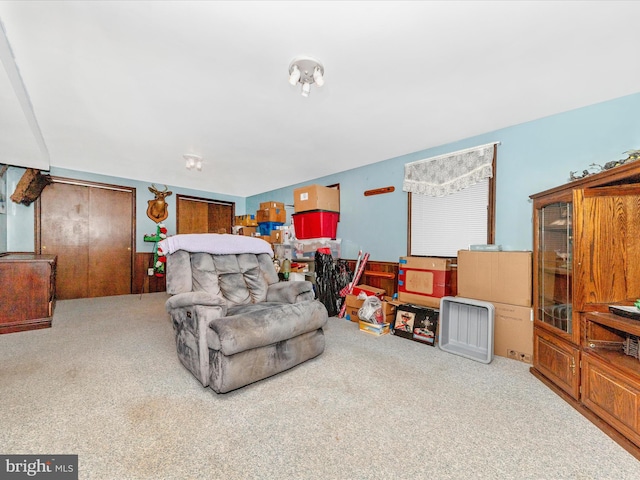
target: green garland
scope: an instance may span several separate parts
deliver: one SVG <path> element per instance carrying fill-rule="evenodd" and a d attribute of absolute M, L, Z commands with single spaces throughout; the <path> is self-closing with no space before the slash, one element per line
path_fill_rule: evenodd
<path fill-rule="evenodd" d="M 156 233 L 155 235 L 144 234 L 144 242 L 154 242 L 154 246 L 153 250 L 154 258 L 153 269 L 155 277 L 163 277 L 165 273 L 165 269 L 166 257 L 162 251 L 158 252 L 158 242 L 159 242 L 167 237 L 167 229 L 163 223 L 158 223 Z"/>

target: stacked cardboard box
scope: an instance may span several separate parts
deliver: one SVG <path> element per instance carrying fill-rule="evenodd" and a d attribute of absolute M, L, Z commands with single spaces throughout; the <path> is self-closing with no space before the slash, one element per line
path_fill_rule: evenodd
<path fill-rule="evenodd" d="M 533 352 L 532 270 L 532 253 L 528 251 L 510 251 L 494 252 L 460 250 L 458 254 L 458 278 L 457 293 L 460 297 L 491 302 L 494 306 L 494 354 L 496 355 L 531 363 Z"/>
<path fill-rule="evenodd" d="M 255 215 L 242 215 L 238 216 L 235 216 L 234 223 L 234 225 L 239 226 L 244 226 L 257 227 L 258 223 L 258 222 Z"/>
<path fill-rule="evenodd" d="M 257 232 L 257 227 L 253 226 L 237 226 L 236 231 L 238 235 L 251 236 L 255 236 Z"/>
<path fill-rule="evenodd" d="M 297 238 L 301 240 L 319 238 L 327 238 L 336 239 L 337 233 L 337 225 L 339 220 L 340 202 L 340 193 L 338 189 L 316 185 L 310 185 L 294 189 L 294 210 L 295 212 L 292 216 Z"/>
<path fill-rule="evenodd" d="M 368 296 L 376 296 L 382 300 L 383 313 L 384 323 L 392 323 L 395 313 L 395 306 L 391 302 L 391 297 L 385 296 L 385 290 L 365 285 L 360 285 L 357 287 L 360 292 L 364 292 Z M 353 322 L 359 322 L 358 312 L 362 306 L 365 300 L 358 298 L 358 293 L 347 294 L 345 301 L 346 307 L 345 314 L 345 318 Z"/>
<path fill-rule="evenodd" d="M 260 206 L 255 215 L 257 224 L 257 231 L 253 234 L 272 244 L 278 243 L 282 243 L 282 233 L 278 230 L 286 223 L 286 212 L 284 202 L 269 201 L 260 203 Z"/>
<path fill-rule="evenodd" d="M 403 303 L 421 305 L 438 309 L 441 297 L 452 295 L 452 263 L 451 259 L 432 257 L 423 257 L 409 256 L 399 258 L 398 281 L 398 300 Z"/>
<path fill-rule="evenodd" d="M 273 222 L 277 223 L 282 224 L 286 223 L 286 212 L 284 203 L 280 202 L 275 202 L 271 201 L 269 202 L 262 202 L 259 209 L 256 213 L 256 217 L 258 224 L 268 222 Z"/>
<path fill-rule="evenodd" d="M 395 305 L 391 303 L 392 299 L 385 296 L 385 290 L 362 284 L 354 287 L 352 294 L 347 295 L 345 301 L 346 305 L 345 316 L 346 319 L 358 324 L 361 331 L 378 336 L 385 335 L 390 333 L 390 325 L 395 317 Z M 358 314 L 365 301 L 365 294 L 367 298 L 372 297 L 376 297 L 380 299 L 382 304 L 382 323 L 371 323 L 360 319 Z"/>
<path fill-rule="evenodd" d="M 294 190 L 294 209 L 295 213 L 308 212 L 310 211 L 321 210 L 333 212 L 340 212 L 340 193 L 338 189 L 316 185 L 308 185 Z"/>

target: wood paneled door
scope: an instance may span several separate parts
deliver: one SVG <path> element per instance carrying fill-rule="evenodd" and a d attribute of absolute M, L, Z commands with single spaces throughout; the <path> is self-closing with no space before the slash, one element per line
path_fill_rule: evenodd
<path fill-rule="evenodd" d="M 53 183 L 46 188 L 36 203 L 36 252 L 58 256 L 56 295 L 58 299 L 84 298 L 128 294 L 132 293 L 132 273 L 135 225 L 135 189 L 131 188 L 53 177 Z"/>
<path fill-rule="evenodd" d="M 235 204 L 232 202 L 227 202 L 182 195 L 177 195 L 177 214 L 176 229 L 178 234 L 199 233 L 232 233 L 232 228 L 235 212 Z"/>

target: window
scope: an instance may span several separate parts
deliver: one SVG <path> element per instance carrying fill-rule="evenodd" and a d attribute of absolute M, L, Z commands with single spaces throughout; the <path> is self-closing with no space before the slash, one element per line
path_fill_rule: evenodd
<path fill-rule="evenodd" d="M 408 255 L 418 256 L 456 257 L 459 249 L 468 249 L 471 244 L 493 243 L 494 239 L 495 170 L 497 142 L 411 163 L 405 165 L 405 179 L 402 190 L 409 192 L 409 210 Z"/>

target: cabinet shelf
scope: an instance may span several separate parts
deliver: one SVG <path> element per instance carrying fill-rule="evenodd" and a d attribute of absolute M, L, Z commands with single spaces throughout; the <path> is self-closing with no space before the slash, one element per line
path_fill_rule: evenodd
<path fill-rule="evenodd" d="M 596 348 L 586 347 L 584 352 L 598 357 L 605 362 L 628 375 L 634 375 L 640 378 L 640 360 L 625 354 L 622 350 L 622 344 L 619 350 L 609 350 L 609 349 L 594 347 Z"/>
<path fill-rule="evenodd" d="M 571 269 L 566 267 L 548 266 L 543 266 L 543 272 L 552 274 L 570 277 L 571 275 Z"/>
<path fill-rule="evenodd" d="M 547 232 L 562 232 L 560 233 L 566 234 L 567 232 L 571 232 L 572 229 L 571 226 L 567 227 L 568 226 L 549 225 L 545 225 L 541 227 Z"/>
<path fill-rule="evenodd" d="M 640 321 L 631 319 L 610 313 L 602 313 L 594 312 L 585 314 L 586 321 L 606 326 L 621 332 L 630 334 L 640 336 Z"/>

